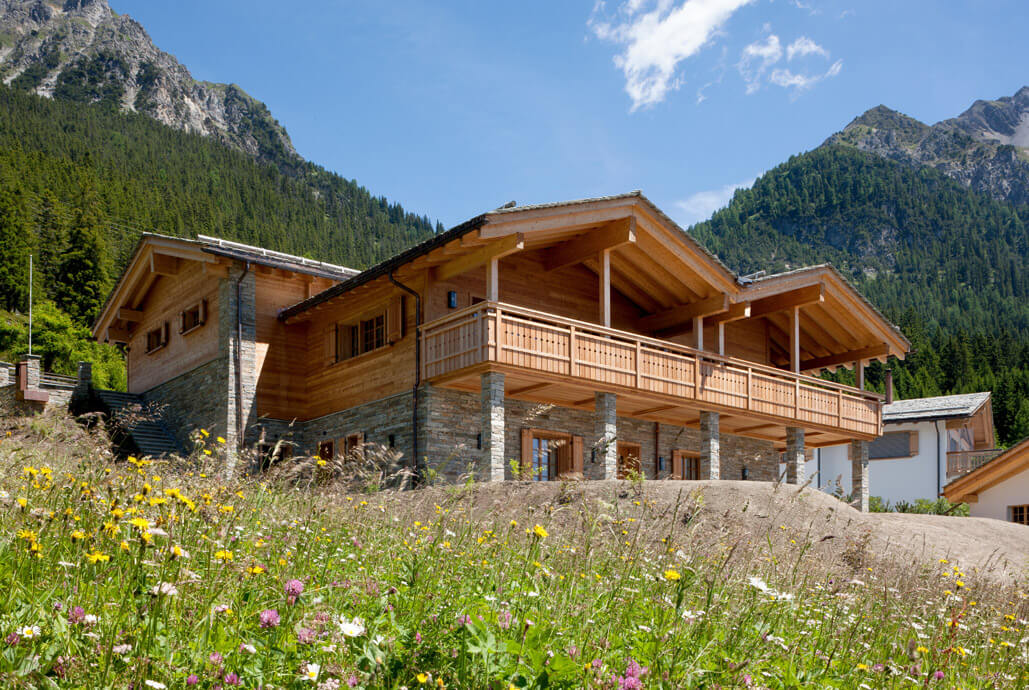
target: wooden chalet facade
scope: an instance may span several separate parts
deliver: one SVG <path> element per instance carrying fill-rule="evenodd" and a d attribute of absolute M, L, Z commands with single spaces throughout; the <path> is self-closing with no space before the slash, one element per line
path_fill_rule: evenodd
<path fill-rule="evenodd" d="M 190 241 L 146 235 L 94 328 L 95 338 L 128 344 L 129 390 L 166 404 L 178 429 L 207 425 L 241 446 L 288 435 L 302 453 L 335 454 L 362 442 L 396 446 L 411 463 L 426 463 L 452 477 L 471 470 L 480 478 L 616 477 L 636 470 L 651 477 L 772 479 L 784 449 L 791 480 L 803 473 L 804 447 L 850 443 L 859 475 L 867 442 L 882 434 L 881 396 L 816 378 L 820 370 L 904 356 L 910 343 L 829 265 L 743 281 L 694 241 L 639 192 L 619 196 L 495 210 L 477 217 L 360 273 L 205 237 Z M 209 390 L 194 403 L 195 390 Z"/>

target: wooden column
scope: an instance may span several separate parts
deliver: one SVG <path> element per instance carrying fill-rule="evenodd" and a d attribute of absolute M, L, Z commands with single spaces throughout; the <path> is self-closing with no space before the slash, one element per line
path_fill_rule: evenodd
<path fill-rule="evenodd" d="M 695 348 L 699 350 L 704 350 L 703 320 L 703 317 L 694 317 L 693 322 L 693 328 L 695 335 Z"/>
<path fill-rule="evenodd" d="M 790 341 L 791 363 L 791 372 L 800 373 L 800 338 L 799 315 L 799 307 L 794 306 L 790 313 Z"/>
<path fill-rule="evenodd" d="M 855 362 L 856 387 L 862 390 L 865 390 L 865 373 L 864 360 Z"/>
<path fill-rule="evenodd" d="M 600 254 L 600 293 L 599 297 L 600 307 L 600 320 L 602 325 L 606 327 L 611 327 L 611 305 L 610 282 L 610 249 L 604 249 Z"/>
<path fill-rule="evenodd" d="M 488 301 L 499 302 L 499 259 L 495 257 L 489 260 L 486 269 L 486 298 Z"/>
<path fill-rule="evenodd" d="M 725 354 L 725 325 L 723 321 L 718 324 L 718 354 L 724 356 Z"/>

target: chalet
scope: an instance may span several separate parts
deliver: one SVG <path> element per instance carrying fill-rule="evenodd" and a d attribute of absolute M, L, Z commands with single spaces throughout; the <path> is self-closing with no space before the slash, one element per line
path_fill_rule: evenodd
<path fill-rule="evenodd" d="M 984 517 L 1013 522 L 1029 526 L 1029 437 L 950 482 L 944 489 L 944 495 L 952 502 L 968 503 L 972 517 Z"/>
<path fill-rule="evenodd" d="M 988 461 L 1001 452 L 994 448 L 994 430 L 990 392 L 984 392 L 892 401 L 892 382 L 888 377 L 886 399 L 883 408 L 883 435 L 869 444 L 869 493 L 895 505 L 902 501 L 912 503 L 919 499 L 937 500 L 947 483 Z M 808 456 L 807 474 L 814 477 L 814 484 L 827 492 L 849 494 L 851 490 L 850 465 L 846 449 L 838 446 L 818 448 Z"/>
<path fill-rule="evenodd" d="M 484 213 L 362 272 L 211 238 L 144 236 L 93 328 L 95 338 L 126 345 L 130 394 L 163 405 L 182 442 L 200 425 L 226 438 L 230 452 L 288 438 L 300 453 L 332 456 L 369 442 L 397 448 L 414 469 L 433 468 L 451 479 L 469 471 L 484 480 L 624 477 L 636 472 L 655 478 L 775 479 L 781 450 L 786 450 L 789 481 L 798 481 L 804 471 L 805 448 L 847 444 L 858 494 L 867 496 L 867 445 L 882 433 L 882 396 L 817 378 L 821 370 L 905 356 L 910 343 L 831 266 L 818 266 L 753 280 L 739 278 L 638 192 L 615 196 L 532 206 L 511 206 Z"/>

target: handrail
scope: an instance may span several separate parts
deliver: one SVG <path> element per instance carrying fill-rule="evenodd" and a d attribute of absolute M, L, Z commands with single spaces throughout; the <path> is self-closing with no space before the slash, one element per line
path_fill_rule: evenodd
<path fill-rule="evenodd" d="M 584 330 L 634 343 L 639 342 L 659 349 L 700 358 L 722 364 L 749 369 L 754 372 L 785 380 L 805 382 L 829 390 L 838 391 L 870 401 L 883 401 L 883 395 L 811 376 L 788 371 L 746 360 L 720 355 L 678 344 L 565 317 L 505 303 L 487 301 L 471 305 L 423 325 L 423 335 L 430 335 L 433 329 L 474 312 L 496 309 L 502 310 L 505 316 L 520 315 L 552 323 L 558 323 L 577 328 L 580 334 Z"/>

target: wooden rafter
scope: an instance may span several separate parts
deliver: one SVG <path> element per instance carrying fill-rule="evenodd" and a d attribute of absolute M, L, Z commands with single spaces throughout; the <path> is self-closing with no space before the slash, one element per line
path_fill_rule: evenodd
<path fill-rule="evenodd" d="M 721 293 L 697 302 L 681 305 L 641 318 L 638 323 L 639 328 L 645 332 L 653 332 L 662 331 L 679 326 L 696 318 L 700 318 L 729 311 L 730 303 L 728 294 Z"/>
<path fill-rule="evenodd" d="M 810 304 L 821 303 L 824 299 L 824 290 L 822 284 L 816 284 L 781 293 L 760 299 L 751 302 L 751 318 L 757 318 L 796 307 L 805 306 Z"/>
<path fill-rule="evenodd" d="M 706 323 L 713 325 L 722 324 L 744 319 L 751 317 L 751 305 L 748 301 L 730 305 L 727 311 L 705 317 Z"/>
<path fill-rule="evenodd" d="M 123 321 L 132 322 L 139 322 L 143 320 L 144 315 L 143 311 L 131 309 L 122 306 L 117 313 L 117 318 Z"/>
<path fill-rule="evenodd" d="M 581 236 L 559 244 L 545 251 L 545 270 L 552 271 L 582 262 L 597 255 L 602 251 L 616 248 L 623 245 L 636 242 L 636 222 L 633 215 L 610 223 L 605 226 L 588 232 Z"/>
<path fill-rule="evenodd" d="M 889 355 L 889 348 L 886 344 L 882 344 L 861 349 L 806 360 L 801 362 L 801 371 L 815 370 L 848 363 Z"/>
<path fill-rule="evenodd" d="M 479 266 L 524 249 L 524 237 L 520 234 L 514 234 L 501 238 L 482 247 L 435 267 L 435 278 L 440 281 L 447 280 Z"/>

